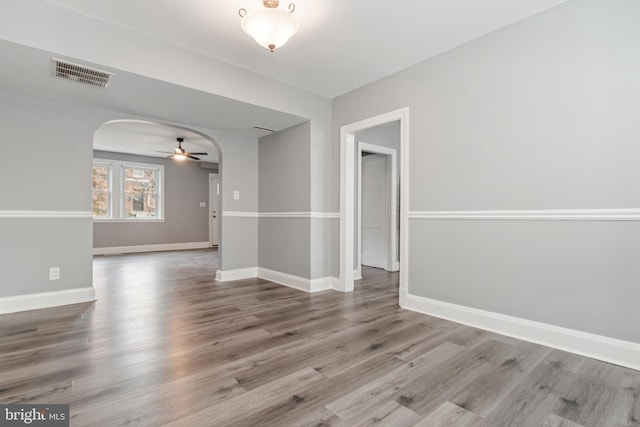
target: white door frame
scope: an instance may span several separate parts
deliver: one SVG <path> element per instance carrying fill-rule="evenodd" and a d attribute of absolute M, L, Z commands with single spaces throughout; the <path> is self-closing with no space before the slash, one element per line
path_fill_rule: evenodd
<path fill-rule="evenodd" d="M 221 199 L 219 189 L 220 191 L 220 177 L 219 173 L 209 173 L 209 215 L 208 219 L 209 231 L 209 247 L 213 247 L 214 243 L 212 239 L 212 219 L 214 206 L 212 194 L 213 194 L 214 190 L 212 187 L 212 178 L 216 178 L 218 181 L 218 189 L 215 190 L 218 191 L 218 198 L 217 209 L 216 214 L 219 219 L 218 224 L 218 242 L 217 246 L 220 247 L 220 236 L 221 210 Z"/>
<path fill-rule="evenodd" d="M 354 291 L 354 279 L 355 203 L 355 197 L 354 193 L 356 169 L 355 154 L 355 136 L 356 132 L 380 125 L 400 120 L 400 181 L 401 185 L 400 194 L 400 273 L 399 284 L 400 304 L 403 305 L 407 287 L 408 237 L 407 205 L 408 197 L 408 190 L 409 108 L 405 107 L 401 109 L 340 127 L 340 275 L 337 289 L 346 292 Z"/>
<path fill-rule="evenodd" d="M 356 254 L 357 260 L 355 277 L 361 277 L 362 239 L 362 173 L 363 151 L 369 152 L 386 156 L 386 170 L 385 185 L 390 186 L 388 192 L 390 199 L 385 200 L 386 207 L 391 209 L 388 221 L 385 227 L 385 269 L 388 271 L 399 271 L 399 263 L 396 259 L 398 238 L 397 215 L 397 205 L 398 201 L 397 194 L 397 150 L 382 146 L 370 144 L 363 142 L 358 142 L 358 149 L 357 160 L 358 170 L 357 175 L 358 183 L 356 229 L 358 237 Z"/>

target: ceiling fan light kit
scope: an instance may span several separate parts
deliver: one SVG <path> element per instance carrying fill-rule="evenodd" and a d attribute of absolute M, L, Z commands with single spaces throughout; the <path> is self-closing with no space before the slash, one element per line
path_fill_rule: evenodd
<path fill-rule="evenodd" d="M 254 10 L 249 12 L 243 8 L 238 11 L 241 18 L 241 24 L 243 31 L 252 37 L 260 45 L 268 49 L 272 52 L 286 43 L 290 37 L 298 31 L 299 25 L 297 20 L 293 14 L 295 10 L 295 3 L 290 3 L 287 10 L 279 9 L 279 0 L 263 0 L 264 8 Z"/>
<path fill-rule="evenodd" d="M 176 139 L 178 143 L 178 147 L 174 148 L 174 154 L 173 154 L 167 158 L 181 161 L 185 160 L 189 158 L 198 161 L 201 159 L 194 155 L 209 155 L 205 152 L 191 153 L 186 151 L 182 146 L 182 141 L 183 143 L 185 138 L 179 137 Z"/>

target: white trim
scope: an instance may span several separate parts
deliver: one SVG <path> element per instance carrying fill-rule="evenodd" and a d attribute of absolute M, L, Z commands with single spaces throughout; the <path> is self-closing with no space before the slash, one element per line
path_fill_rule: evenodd
<path fill-rule="evenodd" d="M 607 337 L 566 328 L 459 305 L 408 294 L 403 297 L 401 292 L 400 304 L 403 308 L 464 324 L 531 342 L 555 348 L 638 370 L 640 370 L 640 344 Z"/>
<path fill-rule="evenodd" d="M 309 292 L 312 293 L 324 291 L 333 289 L 335 285 L 334 277 L 322 277 L 324 278 L 312 279 L 309 282 Z"/>
<path fill-rule="evenodd" d="M 258 277 L 257 272 L 257 267 L 253 267 L 249 268 L 230 270 L 217 270 L 215 279 L 218 281 L 224 282 L 240 280 L 249 279 Z"/>
<path fill-rule="evenodd" d="M 355 133 L 368 128 L 400 120 L 400 238 L 400 269 L 399 280 L 400 296 L 402 289 L 407 289 L 408 252 L 409 248 L 408 239 L 409 234 L 407 212 L 407 204 L 409 192 L 409 117 L 410 109 L 407 107 L 340 127 L 340 290 L 345 291 L 353 291 L 354 287 L 353 269 L 351 267 L 354 263 L 354 213 L 355 197 L 354 193 L 355 179 Z"/>
<path fill-rule="evenodd" d="M 223 211 L 222 215 L 226 217 L 258 218 L 300 218 L 304 219 L 308 218 L 313 219 L 340 219 L 340 212 L 245 212 Z"/>
<path fill-rule="evenodd" d="M 397 205 L 398 201 L 397 192 L 398 187 L 397 164 L 397 150 L 364 142 L 358 142 L 357 173 L 358 190 L 357 199 L 357 222 L 355 231 L 358 237 L 356 255 L 357 259 L 356 263 L 357 269 L 361 270 L 362 244 L 362 235 L 361 231 L 362 217 L 362 175 L 363 151 L 370 152 L 386 156 L 386 173 L 385 180 L 389 186 L 388 199 L 384 202 L 389 205 L 387 228 L 385 231 L 385 239 L 384 264 L 387 271 L 399 271 L 399 264 L 396 258 L 398 251 Z"/>
<path fill-rule="evenodd" d="M 436 220 L 456 220 L 460 219 L 477 220 L 569 220 L 611 221 L 630 220 L 636 221 L 640 220 L 640 209 L 564 209 L 560 210 L 497 210 L 475 211 L 415 211 L 409 212 L 409 219 Z"/>
<path fill-rule="evenodd" d="M 340 285 L 339 290 L 345 292 L 352 292 L 354 289 L 354 278 L 353 274 L 354 256 L 354 240 L 355 226 L 353 218 L 355 209 L 354 204 L 355 164 L 355 155 L 354 151 L 355 143 L 355 133 L 357 129 L 351 130 L 347 125 L 340 128 L 340 138 L 341 142 L 340 149 L 340 221 L 339 229 L 340 237 L 340 263 L 339 271 Z"/>
<path fill-rule="evenodd" d="M 164 244 L 144 245 L 132 246 L 110 247 L 93 248 L 93 255 L 110 255 L 132 253 L 154 252 L 165 251 L 200 249 L 209 248 L 209 241 L 205 242 L 198 242 L 176 243 Z"/>
<path fill-rule="evenodd" d="M 339 219 L 340 217 L 340 213 L 338 212 L 310 212 L 310 218 L 315 219 Z"/>
<path fill-rule="evenodd" d="M 220 175 L 217 173 L 209 173 L 209 189 L 208 187 L 209 196 L 208 215 L 209 247 L 219 246 L 221 233 L 221 221 L 220 217 L 221 199 L 220 189 L 221 185 L 220 180 Z M 216 240 L 214 243 L 214 221 L 217 229 L 216 232 Z M 215 204 L 216 211 L 214 211 L 214 206 Z M 214 219 L 214 214 L 215 216 L 215 222 Z"/>
<path fill-rule="evenodd" d="M 223 217 L 227 217 L 246 218 L 258 218 L 259 216 L 258 212 L 251 212 L 229 211 L 223 211 L 222 213 Z"/>
<path fill-rule="evenodd" d="M 239 217 L 262 218 L 281 218 L 324 219 L 338 219 L 340 216 L 339 212 L 240 212 L 224 211 L 222 216 L 231 217 Z"/>
<path fill-rule="evenodd" d="M 144 217 L 127 219 L 123 218 L 117 219 L 113 219 L 94 217 L 93 219 L 94 223 L 149 223 L 153 222 L 158 223 L 162 223 L 166 221 L 162 218 L 153 218 L 149 217 L 149 218 Z"/>
<path fill-rule="evenodd" d="M 258 214 L 260 218 L 300 218 L 307 219 L 305 218 L 318 219 L 333 219 L 341 217 L 339 213 L 324 212 L 261 212 Z"/>
<path fill-rule="evenodd" d="M 0 210 L 0 219 L 92 219 L 92 212 L 88 211 L 55 211 L 33 210 Z"/>
<path fill-rule="evenodd" d="M 334 289 L 336 284 L 336 278 L 331 277 L 327 277 L 315 279 L 309 279 L 263 268 L 258 266 L 257 273 L 258 277 L 276 283 L 289 287 L 311 293 Z"/>
<path fill-rule="evenodd" d="M 69 289 L 65 290 L 23 295 L 4 297 L 0 298 L 0 314 L 4 314 L 53 307 L 96 301 L 94 287 L 84 287 L 86 288 Z"/>

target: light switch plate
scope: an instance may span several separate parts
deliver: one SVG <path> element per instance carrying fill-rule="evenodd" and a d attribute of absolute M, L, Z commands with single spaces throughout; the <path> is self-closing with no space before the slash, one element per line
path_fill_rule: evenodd
<path fill-rule="evenodd" d="M 206 207 L 206 202 L 201 202 L 200 201 L 199 206 L 202 208 Z"/>
<path fill-rule="evenodd" d="M 234 200 L 240 200 L 240 192 L 236 190 L 235 192 L 234 190 L 233 196 Z"/>

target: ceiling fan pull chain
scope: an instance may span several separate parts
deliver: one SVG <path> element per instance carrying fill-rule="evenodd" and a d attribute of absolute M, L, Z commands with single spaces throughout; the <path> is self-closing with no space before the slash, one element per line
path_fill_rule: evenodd
<path fill-rule="evenodd" d="M 293 13 L 295 10 L 295 5 L 294 3 L 290 3 L 288 8 L 290 13 Z"/>
<path fill-rule="evenodd" d="M 240 8 L 238 12 L 239 15 L 242 19 L 247 13 L 246 9 L 242 8 Z"/>

